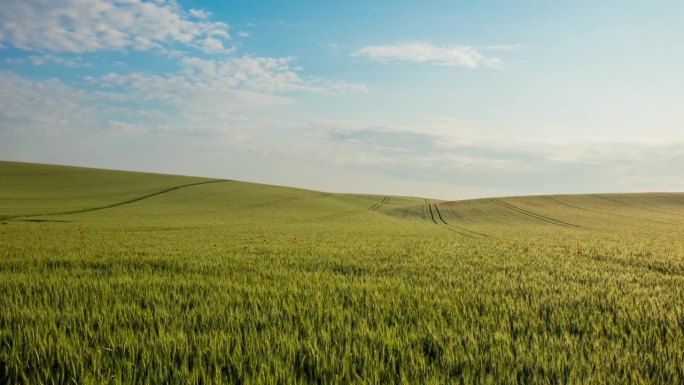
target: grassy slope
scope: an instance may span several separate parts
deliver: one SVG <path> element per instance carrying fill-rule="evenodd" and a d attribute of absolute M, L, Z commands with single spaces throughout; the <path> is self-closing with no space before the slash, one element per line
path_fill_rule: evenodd
<path fill-rule="evenodd" d="M 80 382 L 260 382 L 387 383 L 397 382 L 530 383 L 684 382 L 679 363 L 684 361 L 684 194 L 610 194 L 520 197 L 444 202 L 416 198 L 337 194 L 232 181 L 5 162 L 0 164 L 0 309 L 0 381 L 35 383 L 42 378 Z"/>
<path fill-rule="evenodd" d="M 10 162 L 0 162 L 0 182 L 2 194 L 0 202 L 0 218 L 73 211 L 115 204 L 156 192 L 168 188 L 185 184 L 203 182 L 209 179 L 153 174 L 144 174 L 132 172 L 91 169 L 74 167 Z"/>

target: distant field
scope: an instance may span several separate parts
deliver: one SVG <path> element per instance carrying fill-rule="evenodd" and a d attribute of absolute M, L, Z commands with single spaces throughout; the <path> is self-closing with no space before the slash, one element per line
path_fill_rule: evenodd
<path fill-rule="evenodd" d="M 337 194 L 233 181 L 0 161 L 0 383 L 23 384 L 58 383 L 97 384 L 151 383 L 322 384 L 682 384 L 684 375 L 684 193 L 609 194 L 537 196 L 448 201 L 408 197 Z"/>

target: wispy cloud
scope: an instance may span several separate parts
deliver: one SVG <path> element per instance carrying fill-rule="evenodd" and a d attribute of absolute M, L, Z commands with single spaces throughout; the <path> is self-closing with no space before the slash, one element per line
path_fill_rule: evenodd
<path fill-rule="evenodd" d="M 541 193 L 655 190 L 670 190 L 676 186 L 683 186 L 676 170 L 684 166 L 684 142 L 652 138 L 613 139 L 609 138 L 589 138 L 572 140 L 535 138 L 525 139 L 485 136 L 473 137 L 467 130 L 460 136 L 458 127 L 451 131 L 420 129 L 405 124 L 383 125 L 359 122 L 310 122 L 310 132 L 305 137 L 316 137 L 315 144 L 307 144 L 307 140 L 294 140 L 287 149 L 275 147 L 271 151 L 286 151 L 288 155 L 302 159 L 307 158 L 316 163 L 370 170 L 382 170 L 385 174 L 409 180 L 424 180 L 434 182 L 453 182 L 463 186 L 497 187 L 503 191 L 525 193 Z M 428 119 L 423 127 L 430 125 Z"/>
<path fill-rule="evenodd" d="M 163 134 L 181 134 L 204 135 L 219 132 L 239 132 L 244 125 L 235 123 L 236 116 L 258 115 L 260 110 L 297 103 L 294 93 L 330 93 L 361 92 L 366 89 L 361 85 L 317 77 L 302 76 L 291 58 L 245 56 L 221 60 L 211 60 L 194 57 L 184 57 L 178 61 L 179 71 L 166 73 L 134 72 L 112 72 L 102 76 L 85 77 L 83 81 L 69 83 L 54 79 L 44 81 L 32 80 L 10 72 L 0 73 L 0 82 L 4 85 L 0 97 L 0 130 L 15 131 L 52 135 L 96 128 L 130 134 L 154 131 L 163 126 Z"/>
<path fill-rule="evenodd" d="M 30 80 L 9 72 L 0 72 L 0 101 L 0 132 L 10 131 L 15 132 L 37 134 L 44 136 L 54 136 L 66 131 L 82 128 L 92 123 L 92 112 L 87 103 L 89 99 L 88 93 L 65 84 L 58 79 L 38 80 Z"/>
<path fill-rule="evenodd" d="M 67 67 L 74 68 L 88 67 L 92 64 L 84 62 L 81 57 L 67 57 L 50 54 L 44 54 L 42 55 L 33 55 L 23 58 L 11 58 L 5 59 L 5 62 L 9 64 L 19 64 L 30 63 L 36 66 L 42 66 L 48 64 L 55 64 Z"/>
<path fill-rule="evenodd" d="M 182 63 L 185 67 L 184 74 L 194 81 L 209 84 L 225 85 L 237 88 L 241 88 L 259 92 L 271 93 L 294 92 L 300 91 L 307 92 L 332 92 L 365 91 L 365 86 L 355 83 L 342 82 L 320 77 L 302 77 L 299 72 L 299 68 L 293 65 L 294 59 L 289 57 L 283 58 L 245 56 L 226 60 L 210 60 L 193 57 L 183 58 Z"/>
<path fill-rule="evenodd" d="M 500 58 L 485 55 L 476 47 L 460 45 L 446 46 L 438 46 L 425 42 L 412 42 L 408 43 L 398 43 L 389 45 L 367 46 L 360 49 L 354 53 L 354 56 L 361 57 L 366 57 L 376 61 L 387 62 L 404 62 L 427 63 L 436 65 L 472 68 L 489 67 L 498 69 L 502 67 L 502 62 Z"/>
<path fill-rule="evenodd" d="M 220 69 L 210 66 L 204 71 L 184 67 L 180 72 L 161 76 L 142 73 L 112 74 L 96 80 L 103 86 L 93 89 L 81 89 L 58 80 L 30 80 L 8 72 L 0 72 L 0 132 L 18 132 L 23 135 L 57 137 L 66 142 L 80 138 L 126 138 L 176 144 L 182 149 L 188 146 L 206 146 L 201 154 L 219 159 L 227 153 L 238 152 L 259 158 L 267 155 L 285 165 L 297 162 L 316 165 L 317 169 L 370 170 L 400 180 L 430 183 L 442 183 L 491 190 L 488 194 L 517 193 L 621 191 L 671 189 L 682 185 L 679 171 L 684 165 L 684 145 L 681 141 L 632 139 L 522 139 L 488 136 L 457 120 L 444 118 L 416 117 L 416 121 L 388 122 L 318 120 L 314 118 L 253 114 L 250 110 L 296 101 L 273 91 L 287 88 L 281 79 L 266 88 L 262 80 L 229 80 L 221 77 Z M 249 64 L 268 72 L 269 65 Z M 439 194 L 446 198 L 459 198 L 444 191 Z M 236 165 L 235 170 L 248 171 Z"/>
<path fill-rule="evenodd" d="M 66 0 L 57 2 L 34 0 L 4 0 L 0 14 L 0 44 L 10 45 L 25 50 L 79 53 L 109 50 L 122 50 L 129 49 L 144 50 L 160 48 L 170 44 L 179 44 L 213 52 L 229 49 L 225 42 L 230 38 L 228 24 L 221 22 L 212 22 L 205 20 L 210 14 L 200 10 L 191 10 L 188 14 L 173 0 L 162 0 L 154 1 L 132 0 L 114 2 L 105 0 Z M 190 20 L 191 16 L 200 20 Z"/>

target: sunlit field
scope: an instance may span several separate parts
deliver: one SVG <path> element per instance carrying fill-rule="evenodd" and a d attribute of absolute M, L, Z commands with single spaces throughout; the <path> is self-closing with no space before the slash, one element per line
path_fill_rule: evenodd
<path fill-rule="evenodd" d="M 235 181 L 9 162 L 0 162 L 0 383 L 19 384 L 64 383 L 281 384 L 684 384 L 684 194 L 664 193 L 532 196 L 453 201 L 406 197 L 336 194 Z"/>

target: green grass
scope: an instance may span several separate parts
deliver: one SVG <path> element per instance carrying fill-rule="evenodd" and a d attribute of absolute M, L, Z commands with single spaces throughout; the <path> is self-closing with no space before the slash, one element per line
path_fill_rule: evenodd
<path fill-rule="evenodd" d="M 0 162 L 0 383 L 25 384 L 56 383 L 98 384 L 102 383 L 387 384 L 393 383 L 458 384 L 645 384 L 684 383 L 684 194 L 605 194 L 518 197 L 445 202 L 421 198 L 336 194 L 232 181 L 7 162 Z"/>

